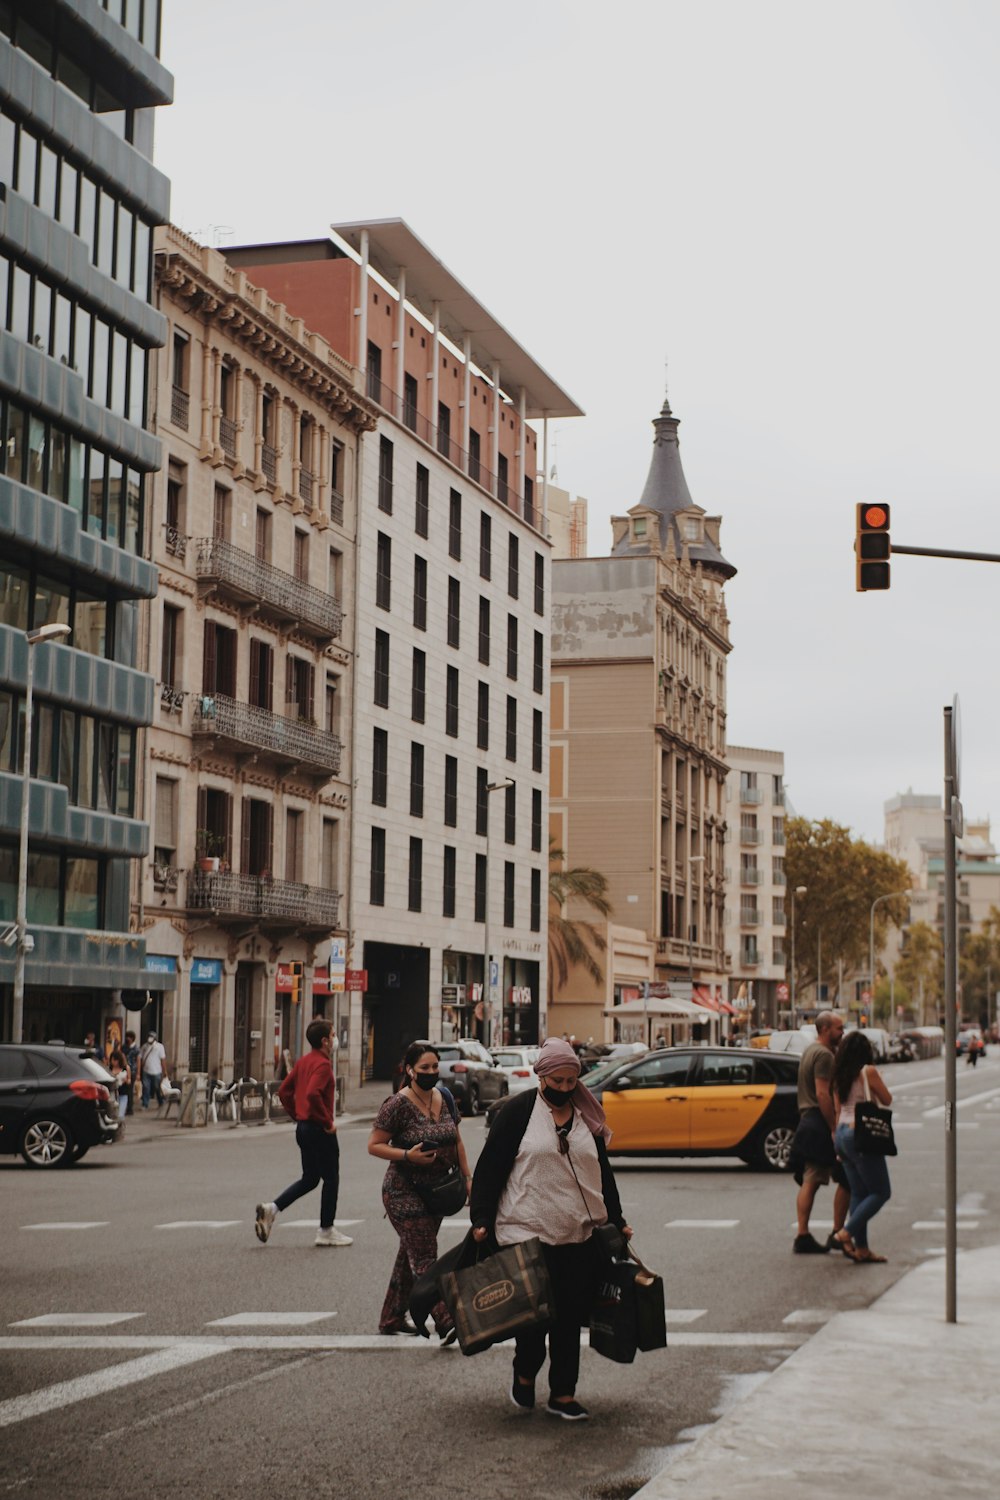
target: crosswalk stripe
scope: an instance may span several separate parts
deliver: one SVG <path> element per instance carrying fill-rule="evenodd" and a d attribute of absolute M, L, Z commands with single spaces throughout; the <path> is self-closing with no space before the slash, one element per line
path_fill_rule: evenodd
<path fill-rule="evenodd" d="M 664 1228 L 733 1228 L 738 1227 L 740 1221 L 736 1219 L 675 1219 L 666 1223 Z"/>
<path fill-rule="evenodd" d="M 835 1315 L 836 1309 L 828 1308 L 808 1308 L 795 1310 L 787 1315 L 782 1320 L 784 1324 L 793 1326 L 804 1325 L 819 1325 L 824 1324 Z"/>
<path fill-rule="evenodd" d="M 7 1427 L 28 1419 L 62 1409 L 77 1402 L 123 1388 L 138 1382 L 211 1357 L 224 1351 L 223 1347 L 203 1340 L 182 1345 L 171 1344 L 134 1360 L 121 1363 L 20 1396 L 0 1401 L 0 1427 Z"/>
<path fill-rule="evenodd" d="M 685 1323 L 691 1323 L 706 1315 L 707 1309 L 668 1309 L 666 1313 L 667 1323 L 671 1325 Z"/>
<path fill-rule="evenodd" d="M 299 1219 L 285 1220 L 280 1214 L 275 1223 L 274 1228 L 306 1228 L 315 1230 L 319 1228 L 319 1219 Z M 337 1218 L 334 1222 L 335 1227 L 340 1228 L 355 1226 L 364 1223 L 365 1219 L 343 1219 Z"/>
<path fill-rule="evenodd" d="M 78 1230 L 87 1230 L 102 1227 L 108 1227 L 108 1221 L 57 1221 L 23 1225 L 20 1229 L 33 1231 Z"/>
<path fill-rule="evenodd" d="M 191 1229 L 195 1228 L 220 1229 L 234 1226 L 240 1224 L 241 1220 L 209 1220 L 195 1221 L 174 1221 L 153 1225 L 154 1229 L 163 1230 Z"/>
<path fill-rule="evenodd" d="M 11 1327 L 103 1327 L 145 1317 L 145 1313 L 115 1312 L 66 1313 L 51 1313 L 17 1321 L 7 1325 Z"/>
<path fill-rule="evenodd" d="M 969 1105 L 991 1100 L 1000 1096 L 1000 1088 L 995 1088 L 978 1094 L 968 1095 L 957 1099 L 956 1107 L 960 1109 L 968 1107 Z M 945 1112 L 946 1104 L 939 1104 L 933 1108 L 924 1110 L 925 1117 L 942 1116 Z"/>
<path fill-rule="evenodd" d="M 929 1221 L 916 1221 L 911 1225 L 914 1230 L 923 1230 L 944 1232 L 946 1226 L 943 1219 Z M 979 1229 L 979 1220 L 961 1219 L 956 1219 L 956 1229 Z"/>
<path fill-rule="evenodd" d="M 318 1312 L 248 1312 L 230 1315 L 207 1322 L 205 1327 L 239 1327 L 304 1326 L 337 1316 L 336 1312 L 330 1310 Z"/>
<path fill-rule="evenodd" d="M 25 1334 L 0 1338 L 0 1352 L 44 1352 L 75 1350 L 115 1353 L 125 1351 L 186 1349 L 208 1352 L 241 1351 L 278 1352 L 317 1351 L 344 1352 L 430 1350 L 436 1359 L 442 1357 L 436 1340 L 388 1335 L 210 1335 L 203 1333 L 196 1335 L 133 1336 L 41 1335 Z M 671 1347 L 708 1348 L 796 1348 L 806 1341 L 809 1335 L 792 1332 L 677 1332 L 670 1333 Z M 505 1352 L 509 1355 L 509 1339 Z"/>

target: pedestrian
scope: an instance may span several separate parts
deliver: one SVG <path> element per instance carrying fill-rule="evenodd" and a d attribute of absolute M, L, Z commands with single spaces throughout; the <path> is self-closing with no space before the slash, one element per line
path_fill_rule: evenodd
<path fill-rule="evenodd" d="M 120 1048 L 116 1047 L 112 1051 L 107 1066 L 118 1086 L 117 1104 L 119 1121 L 123 1122 L 126 1115 L 131 1089 L 131 1072 L 126 1055 Z"/>
<path fill-rule="evenodd" d="M 843 1253 L 857 1263 L 886 1263 L 886 1257 L 871 1251 L 868 1242 L 868 1224 L 890 1199 L 891 1189 L 886 1158 L 882 1155 L 858 1151 L 854 1139 L 855 1104 L 869 1097 L 885 1107 L 891 1106 L 892 1096 L 874 1063 L 874 1053 L 870 1040 L 860 1031 L 854 1031 L 843 1039 L 834 1058 L 833 1089 L 838 1115 L 835 1145 L 846 1171 L 850 1188 L 850 1212 L 843 1227 L 835 1237 Z"/>
<path fill-rule="evenodd" d="M 383 1180 L 382 1199 L 387 1217 L 401 1240 L 379 1318 L 378 1331 L 386 1335 L 416 1331 L 407 1311 L 414 1281 L 437 1260 L 437 1235 L 442 1219 L 432 1215 L 414 1184 L 431 1186 L 458 1164 L 468 1192 L 472 1179 L 452 1097 L 438 1086 L 440 1060 L 438 1050 L 425 1041 L 412 1042 L 403 1057 L 404 1082 L 401 1088 L 382 1103 L 368 1141 L 368 1153 L 389 1163 Z M 454 1322 L 443 1302 L 436 1303 L 431 1312 L 442 1347 L 452 1344 L 456 1337 Z"/>
<path fill-rule="evenodd" d="M 834 1056 L 844 1031 L 844 1019 L 832 1011 L 822 1011 L 816 1018 L 817 1039 L 803 1053 L 799 1068 L 797 1101 L 800 1118 L 792 1150 L 792 1164 L 796 1182 L 800 1184 L 796 1202 L 797 1214 L 797 1233 L 793 1245 L 794 1254 L 824 1254 L 834 1247 L 835 1238 L 843 1227 L 851 1198 L 843 1165 L 837 1162 L 833 1139 L 836 1127 L 836 1114 L 831 1090 Z M 824 1243 L 818 1242 L 810 1232 L 809 1221 L 819 1186 L 830 1184 L 831 1178 L 835 1183 L 832 1232 Z"/>
<path fill-rule="evenodd" d="M 135 1087 L 139 1073 L 139 1057 L 140 1051 L 134 1031 L 128 1029 L 125 1033 L 125 1044 L 123 1049 L 128 1063 L 131 1081 L 127 1097 L 127 1115 L 133 1115 L 135 1105 Z"/>
<path fill-rule="evenodd" d="M 501 1247 L 538 1237 L 550 1275 L 555 1302 L 553 1322 L 516 1336 L 510 1399 L 525 1414 L 535 1406 L 535 1379 L 544 1364 L 548 1337 L 549 1373 L 548 1413 L 566 1420 L 586 1420 L 589 1411 L 575 1399 L 579 1369 L 581 1328 L 588 1320 L 604 1259 L 593 1232 L 600 1225 L 613 1223 L 627 1240 L 633 1232 L 625 1222 L 605 1146 L 611 1134 L 601 1104 L 580 1080 L 580 1063 L 570 1043 L 552 1037 L 544 1042 L 533 1065 L 540 1087 L 515 1094 L 497 1114 L 478 1162 L 473 1182 L 470 1213 L 475 1241 L 482 1242 L 492 1236 Z"/>
<path fill-rule="evenodd" d="M 91 1030 L 86 1033 L 83 1045 L 83 1049 L 87 1056 L 103 1064 L 105 1060 L 105 1055 L 103 1050 L 97 1042 L 95 1031 Z"/>
<path fill-rule="evenodd" d="M 162 1087 L 163 1079 L 166 1072 L 166 1056 L 165 1049 L 159 1040 L 155 1031 L 151 1029 L 148 1033 L 139 1058 L 141 1085 L 141 1106 L 144 1111 L 148 1109 L 151 1094 L 155 1094 L 158 1106 L 163 1103 Z"/>
<path fill-rule="evenodd" d="M 300 1150 L 302 1175 L 272 1202 L 256 1204 L 255 1232 L 262 1244 L 267 1242 L 277 1214 L 322 1183 L 319 1227 L 314 1244 L 320 1247 L 346 1247 L 354 1242 L 334 1226 L 339 1189 L 339 1148 L 335 1119 L 335 1080 L 330 1060 L 334 1050 L 332 1024 L 324 1020 L 312 1020 L 305 1030 L 310 1051 L 294 1065 L 280 1084 L 277 1095 L 283 1107 L 296 1124 L 296 1141 Z"/>

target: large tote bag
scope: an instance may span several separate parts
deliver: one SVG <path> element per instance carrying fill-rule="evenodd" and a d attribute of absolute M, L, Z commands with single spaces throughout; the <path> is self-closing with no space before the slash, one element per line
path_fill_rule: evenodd
<path fill-rule="evenodd" d="M 470 1266 L 443 1274 L 440 1279 L 442 1297 L 456 1324 L 459 1344 L 464 1355 L 472 1355 L 529 1328 L 551 1322 L 554 1309 L 550 1279 L 539 1239 L 533 1239 L 501 1248 L 494 1253 Z"/>
<path fill-rule="evenodd" d="M 855 1149 L 862 1155 L 896 1156 L 898 1152 L 892 1125 L 892 1111 L 872 1101 L 866 1066 L 863 1071 L 865 1099 L 855 1104 L 854 1141 Z"/>
<path fill-rule="evenodd" d="M 664 1285 L 661 1277 L 647 1268 L 629 1245 L 630 1260 L 616 1260 L 604 1269 L 592 1306 L 590 1322 L 590 1345 L 596 1352 L 616 1362 L 632 1363 L 637 1352 L 647 1352 L 667 1346 Z"/>

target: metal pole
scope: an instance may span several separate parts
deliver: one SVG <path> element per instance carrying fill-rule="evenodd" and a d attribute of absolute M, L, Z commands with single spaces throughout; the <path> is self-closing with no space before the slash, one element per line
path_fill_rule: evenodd
<path fill-rule="evenodd" d="M 944 779 L 945 867 L 944 917 L 945 1017 L 945 1110 L 946 1320 L 954 1324 L 957 1320 L 956 1275 L 957 1243 L 957 1150 L 956 1105 L 957 1096 L 956 1033 L 957 975 L 956 839 L 954 822 L 955 802 L 955 776 L 952 708 L 944 708 L 945 775 Z"/>
<path fill-rule="evenodd" d="M 793 1029 L 795 1025 L 796 1010 L 795 948 L 795 899 L 796 889 L 793 888 L 791 894 L 791 960 L 790 983 L 790 997 Z"/>
<path fill-rule="evenodd" d="M 817 979 L 816 983 L 817 991 L 817 996 L 816 1000 L 817 1014 L 822 1007 L 821 986 L 821 928 L 817 932 Z"/>
<path fill-rule="evenodd" d="M 491 805 L 490 788 L 488 784 L 487 789 L 486 820 L 486 845 L 484 877 L 485 890 L 484 931 L 485 952 L 484 957 L 484 972 L 482 998 L 483 1028 L 483 1044 L 489 1049 L 491 1037 L 491 997 L 490 974 L 490 824 Z"/>
<path fill-rule="evenodd" d="M 22 786 L 16 920 L 17 933 L 13 995 L 12 1040 L 16 1043 L 23 1041 L 23 1031 L 27 922 L 26 918 L 30 788 L 33 698 L 34 650 L 30 641 L 27 647 L 27 661 L 24 734 L 23 741 Z"/>

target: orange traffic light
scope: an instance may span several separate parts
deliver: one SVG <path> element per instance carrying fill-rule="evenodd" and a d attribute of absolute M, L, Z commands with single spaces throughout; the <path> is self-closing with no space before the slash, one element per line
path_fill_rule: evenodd
<path fill-rule="evenodd" d="M 889 531 L 890 521 L 890 509 L 888 504 L 874 503 L 862 504 L 856 506 L 856 590 L 860 592 L 878 590 L 888 590 L 890 586 L 890 565 L 891 547 Z"/>

